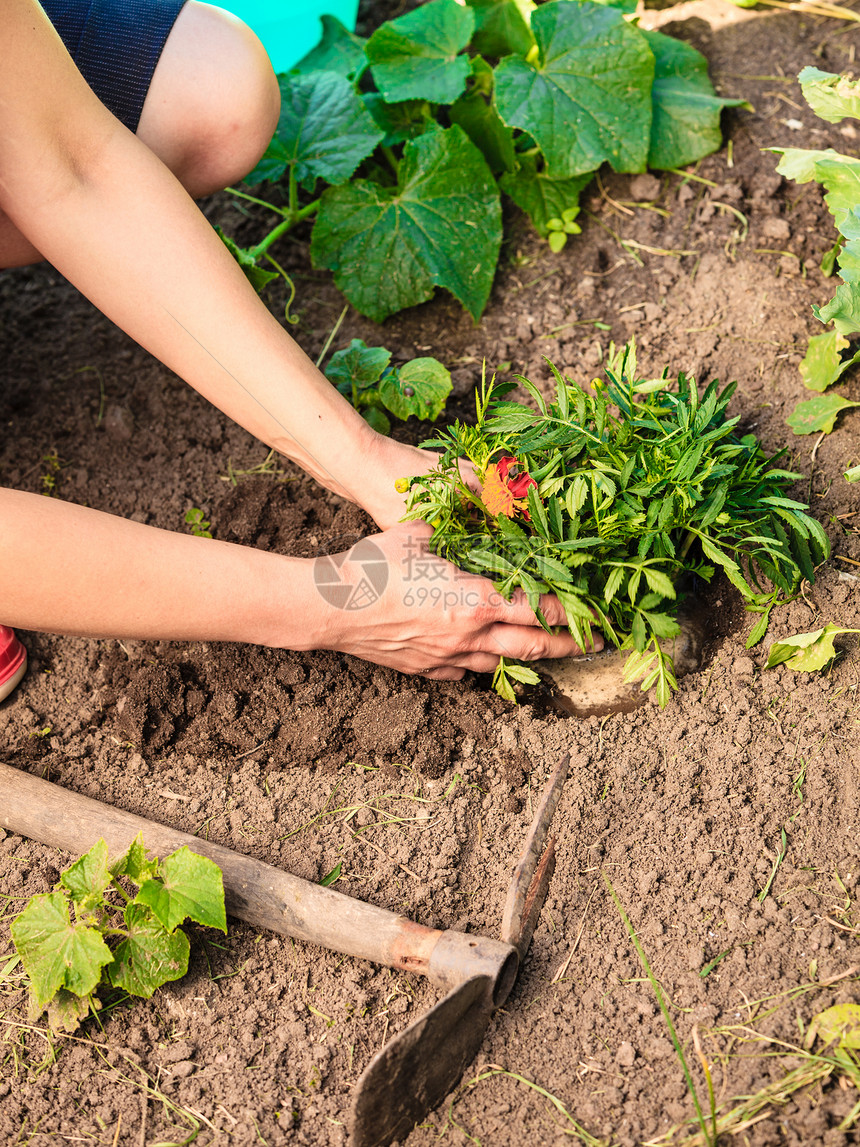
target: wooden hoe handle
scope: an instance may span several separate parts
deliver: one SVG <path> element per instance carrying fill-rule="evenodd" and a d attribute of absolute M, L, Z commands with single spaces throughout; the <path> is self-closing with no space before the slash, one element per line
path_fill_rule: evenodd
<path fill-rule="evenodd" d="M 227 912 L 251 924 L 399 970 L 417 972 L 447 990 L 477 975 L 492 977 L 494 1002 L 500 1004 L 515 980 L 518 958 L 514 947 L 489 938 L 428 928 L 391 912 L 302 879 L 256 859 L 80 795 L 6 765 L 0 764 L 0 823 L 2 827 L 77 856 L 87 851 L 100 837 L 106 840 L 111 856 L 120 856 L 140 832 L 148 850 L 161 858 L 183 846 L 214 861 L 222 871 Z"/>

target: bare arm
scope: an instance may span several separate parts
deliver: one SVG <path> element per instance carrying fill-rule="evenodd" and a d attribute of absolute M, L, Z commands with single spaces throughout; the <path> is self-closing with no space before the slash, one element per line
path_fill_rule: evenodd
<path fill-rule="evenodd" d="M 41 252 L 110 318 L 249 431 L 301 465 L 324 485 L 357 501 L 384 526 L 393 526 L 402 510 L 392 479 L 417 470 L 416 452 L 378 437 L 315 368 L 264 307 L 195 205 L 166 168 L 105 110 L 86 85 L 35 0 L 3 0 L 3 62 L 0 68 L 0 207 Z M 416 595 L 427 575 L 408 578 L 405 544 L 429 532 L 419 525 L 389 529 L 377 538 L 391 573 L 379 602 L 359 611 L 340 610 L 315 589 L 313 563 L 144 527 L 79 507 L 10 491 L 0 491 L 0 606 L 5 624 L 91 635 L 237 640 L 296 648 L 336 648 L 412 673 L 433 667 L 437 676 L 460 677 L 465 669 L 492 670 L 500 654 L 526 658 L 567 654 L 575 649 L 570 635 L 547 636 L 522 600 L 504 604 L 485 578 L 465 578 L 449 601 Z M 545 606 L 551 624 L 564 621 L 557 601 Z"/>
<path fill-rule="evenodd" d="M 396 502 L 389 484 L 402 466 L 392 460 L 402 452 L 374 433 L 319 372 L 258 299 L 252 287 L 188 195 L 163 164 L 100 104 L 78 72 L 35 0 L 3 0 L 4 59 L 0 75 L 0 207 L 47 258 L 113 321 L 252 434 L 299 464 L 324 485 L 360 503 L 387 525 Z"/>
<path fill-rule="evenodd" d="M 303 650 L 331 648 L 414 674 L 433 668 L 436 678 L 460 678 L 466 669 L 491 672 L 500 656 L 531 658 L 573 652 L 575 645 L 567 633 L 552 637 L 534 624 L 534 616 L 522 596 L 505 603 L 486 579 L 462 574 L 437 558 L 429 568 L 411 568 L 410 558 L 431 531 L 426 527 L 405 524 L 371 539 L 386 568 L 378 599 L 358 611 L 338 608 L 316 582 L 314 561 L 284 557 L 252 548 L 161 530 L 39 495 L 0 489 L 0 596 L 5 624 L 91 636 L 236 641 Z M 564 622 L 558 601 L 548 597 L 543 603 L 549 622 Z M 363 577 L 359 561 L 341 566 L 345 582 Z"/>

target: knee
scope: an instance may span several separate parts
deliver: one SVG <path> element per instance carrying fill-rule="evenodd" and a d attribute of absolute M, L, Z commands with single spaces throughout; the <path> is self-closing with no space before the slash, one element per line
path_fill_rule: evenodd
<path fill-rule="evenodd" d="M 255 165 L 268 144 L 277 125 L 280 103 L 279 88 L 271 64 L 259 40 L 241 21 L 221 9 L 192 0 L 183 9 L 167 41 L 152 82 L 138 130 L 139 136 L 165 161 L 193 195 L 203 195 L 241 180 Z"/>

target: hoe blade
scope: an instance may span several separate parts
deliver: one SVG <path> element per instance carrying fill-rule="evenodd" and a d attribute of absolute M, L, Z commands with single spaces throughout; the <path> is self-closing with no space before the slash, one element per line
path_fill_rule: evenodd
<path fill-rule="evenodd" d="M 354 1091 L 350 1125 L 352 1147 L 385 1147 L 394 1140 L 406 1136 L 458 1083 L 465 1069 L 478 1052 L 494 1010 L 492 999 L 493 981 L 487 976 L 475 976 L 454 989 L 433 1008 L 393 1039 L 375 1055 L 363 1073 Z"/>

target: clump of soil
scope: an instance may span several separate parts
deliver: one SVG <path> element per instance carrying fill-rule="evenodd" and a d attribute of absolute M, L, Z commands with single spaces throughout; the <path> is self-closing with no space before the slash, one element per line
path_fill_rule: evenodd
<path fill-rule="evenodd" d="M 97 799 L 207 837 L 316 881 L 341 866 L 337 889 L 429 924 L 497 936 L 508 882 L 543 783 L 564 751 L 575 760 L 556 819 L 558 868 L 515 993 L 490 1026 L 478 1062 L 497 1064 L 553 1093 L 593 1136 L 631 1147 L 692 1116 L 692 1105 L 653 995 L 600 874 L 606 872 L 640 936 L 688 1046 L 696 1024 L 722 1104 L 756 1092 L 789 1070 L 765 1038 L 796 1044 L 813 1015 L 836 1002 L 858 1001 L 855 895 L 859 874 L 860 659 L 856 637 L 838 638 L 839 657 L 824 674 L 763 671 L 767 647 L 744 648 L 753 621 L 726 585 L 708 592 L 712 628 L 706 665 L 685 679 L 670 707 L 576 721 L 540 705 L 509 706 L 489 692 L 486 677 L 451 685 L 410 679 L 345 656 L 239 647 L 99 641 L 24 633 L 32 668 L 16 695 L 0 708 L 0 759 Z M 796 366 L 817 326 L 809 308 L 833 294 L 818 265 L 834 234 L 818 187 L 783 183 L 765 146 L 831 146 L 854 153 L 854 128 L 824 125 L 805 108 L 792 78 L 808 62 L 835 72 L 850 67 L 860 33 L 851 25 L 795 13 L 755 13 L 700 1 L 647 17 L 706 51 L 717 88 L 756 107 L 725 115 L 732 147 L 700 163 L 694 176 L 602 177 L 586 195 L 583 234 L 556 258 L 515 215 L 490 306 L 478 328 L 445 296 L 377 327 L 350 313 L 338 337 L 386 344 L 400 360 L 431 352 L 453 367 L 458 392 L 451 415 L 466 415 L 483 358 L 550 385 L 546 360 L 587 383 L 609 347 L 635 335 L 645 371 L 680 370 L 740 383 L 732 409 L 771 451 L 788 446 L 793 466 L 809 476 L 797 490 L 828 531 L 835 553 L 803 597 L 774 615 L 770 639 L 833 622 L 859 627 L 860 524 L 856 491 L 841 475 L 860 458 L 860 412 L 847 411 L 834 433 L 818 441 L 793 437 L 784 420 L 803 393 Z M 19 970 L 0 976 L 0 1141 L 38 1146 L 79 1139 L 131 1147 L 197 1136 L 197 1143 L 341 1145 L 351 1089 L 373 1052 L 438 998 L 425 982 L 233 923 L 226 941 L 197 930 L 189 976 L 146 1001 L 116 1002 L 74 1039 L 52 1037 L 28 1020 Z M 119 333 L 53 271 L 41 266 L 0 278 L 1 482 L 37 492 L 52 475 L 60 496 L 169 529 L 183 529 L 188 506 L 202 507 L 217 537 L 306 557 L 373 528 L 356 509 L 323 492 L 291 466 L 266 465 L 265 451 Z M 501 1147 L 566 1141 L 568 1126 L 540 1095 L 509 1076 L 493 1075 L 455 1095 L 407 1138 L 411 1147 L 472 1138 Z M 838 1127 L 858 1096 L 833 1082 L 797 1093 L 743 1133 L 750 1146 L 856 1142 Z M 50 889 L 69 857 L 0 829 L 3 930 L 27 897 Z M 299 343 L 317 355 L 343 304 L 328 278 L 301 279 Z M 224 196 L 205 208 L 233 234 L 255 229 Z M 283 253 L 288 268 L 308 270 L 306 237 Z M 850 375 L 839 390 L 860 400 L 860 383 Z M 418 441 L 427 428 L 408 425 L 396 431 Z"/>

